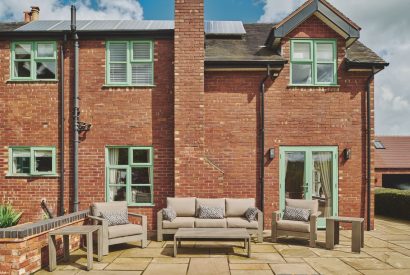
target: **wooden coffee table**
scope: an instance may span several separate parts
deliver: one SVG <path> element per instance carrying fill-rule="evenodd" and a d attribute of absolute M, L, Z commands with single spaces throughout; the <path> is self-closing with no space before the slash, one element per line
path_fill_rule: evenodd
<path fill-rule="evenodd" d="M 68 261 L 69 257 L 69 235 L 85 235 L 87 242 L 87 270 L 91 270 L 93 266 L 93 233 L 98 230 L 98 261 L 102 261 L 102 226 L 98 225 L 85 225 L 83 226 L 69 226 L 65 227 L 49 232 L 49 269 L 51 273 L 56 267 L 57 263 L 56 258 L 57 258 L 56 251 L 56 235 L 63 235 L 64 257 L 64 261 Z"/>
<path fill-rule="evenodd" d="M 251 239 L 250 235 L 246 229 L 242 228 L 181 228 L 177 230 L 174 236 L 174 257 L 178 256 L 177 255 L 177 246 L 181 247 L 181 240 L 199 240 L 203 241 L 226 240 L 239 240 L 244 241 L 244 246 L 246 250 L 247 247 L 247 256 L 251 258 Z"/>
<path fill-rule="evenodd" d="M 339 217 L 334 216 L 326 218 L 326 249 L 334 249 L 334 245 L 339 243 L 339 223 L 352 223 L 352 231 L 351 246 L 352 252 L 360 253 L 360 249 L 364 247 L 364 218 L 346 217 Z"/>

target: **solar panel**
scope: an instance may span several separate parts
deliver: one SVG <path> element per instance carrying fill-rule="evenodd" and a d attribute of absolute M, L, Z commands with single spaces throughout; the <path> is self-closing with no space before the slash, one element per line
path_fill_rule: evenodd
<path fill-rule="evenodd" d="M 174 21 L 166 20 L 77 20 L 77 29 L 79 32 L 84 31 L 106 31 L 127 30 L 131 31 L 168 30 L 174 30 Z M 244 35 L 246 32 L 241 21 L 205 21 L 205 34 L 226 35 Z M 38 21 L 34 21 L 15 30 L 19 32 L 42 31 L 58 32 L 59 31 L 70 31 L 70 20 L 51 20 L 47 21 L 43 20 Z"/>

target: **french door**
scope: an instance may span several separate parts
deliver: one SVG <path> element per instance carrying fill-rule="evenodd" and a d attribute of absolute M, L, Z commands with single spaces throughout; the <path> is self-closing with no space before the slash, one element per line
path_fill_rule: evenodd
<path fill-rule="evenodd" d="M 296 147 L 291 146 L 287 147 L 280 147 L 280 167 L 279 171 L 280 177 L 280 186 L 279 190 L 280 202 L 280 209 L 283 210 L 285 206 L 285 198 L 296 199 L 318 200 L 319 204 L 319 210 L 321 214 L 318 219 L 318 228 L 325 228 L 325 218 L 331 216 L 337 216 L 338 210 L 338 148 L 334 146 L 328 147 L 323 146 L 315 147 Z"/>

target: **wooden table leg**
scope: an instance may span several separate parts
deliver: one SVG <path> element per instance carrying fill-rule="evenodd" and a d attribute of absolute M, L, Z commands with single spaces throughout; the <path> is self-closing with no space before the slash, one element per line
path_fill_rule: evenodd
<path fill-rule="evenodd" d="M 56 256 L 57 258 L 56 251 L 56 240 L 54 235 L 49 234 L 48 238 L 49 254 L 49 271 L 51 272 L 55 270 L 56 268 Z"/>
<path fill-rule="evenodd" d="M 361 238 L 362 234 L 362 222 L 359 222 L 355 221 L 353 222 L 352 223 L 352 245 L 352 252 L 355 252 L 360 253 L 362 242 Z"/>
<path fill-rule="evenodd" d="M 103 240 L 102 227 L 101 227 L 97 230 L 98 234 L 98 261 L 101 261 L 102 260 L 103 252 Z"/>
<path fill-rule="evenodd" d="M 178 256 L 177 255 L 177 243 L 178 245 L 176 237 L 174 235 L 174 257 Z"/>
<path fill-rule="evenodd" d="M 90 232 L 86 234 L 87 248 L 87 270 L 92 270 L 93 266 L 93 234 L 94 233 Z"/>
<path fill-rule="evenodd" d="M 340 244 L 340 225 L 338 221 L 334 221 L 334 244 Z"/>
<path fill-rule="evenodd" d="M 64 257 L 64 261 L 67 262 L 69 261 L 69 235 L 63 235 L 63 241 Z"/>
<path fill-rule="evenodd" d="M 326 219 L 326 248 L 330 250 L 333 249 L 334 249 L 334 245 L 335 239 L 334 241 L 335 225 L 334 220 L 328 219 Z"/>
<path fill-rule="evenodd" d="M 248 245 L 247 244 L 248 252 L 248 258 L 251 258 L 251 238 L 249 237 L 247 241 Z"/>

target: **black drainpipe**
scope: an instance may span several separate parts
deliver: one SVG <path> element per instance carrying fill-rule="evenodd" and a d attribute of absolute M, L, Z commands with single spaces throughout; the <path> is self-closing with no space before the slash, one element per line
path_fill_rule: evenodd
<path fill-rule="evenodd" d="M 377 72 L 375 72 L 375 68 L 372 68 L 372 73 L 368 79 L 367 82 L 367 97 L 366 101 L 367 105 L 367 156 L 367 231 L 371 231 L 371 175 L 371 145 L 372 147 L 371 140 L 371 93 L 370 95 L 371 89 L 371 81 L 374 80 L 374 77 Z"/>
<path fill-rule="evenodd" d="M 74 137 L 73 142 L 74 158 L 73 179 L 74 177 L 73 184 L 74 200 L 73 211 L 76 212 L 78 211 L 78 158 L 79 135 L 78 131 L 79 111 L 79 99 L 78 95 L 79 83 L 79 45 L 77 32 L 76 27 L 76 8 L 73 4 L 71 7 L 71 28 L 72 38 L 74 41 L 74 86 L 73 98 L 74 102 L 73 117 L 73 133 Z"/>
<path fill-rule="evenodd" d="M 65 94 L 64 87 L 65 81 L 64 72 L 65 48 L 65 44 L 67 41 L 67 36 L 68 35 L 64 34 L 64 38 L 62 43 L 60 46 L 60 65 L 61 81 L 60 86 L 61 84 L 60 91 L 60 110 L 61 114 L 60 119 L 60 211 L 59 216 L 64 215 L 65 211 L 64 206 L 64 171 L 64 152 L 65 146 L 64 148 L 65 141 L 64 136 L 64 132 L 65 124 L 64 126 L 65 118 L 64 104 Z"/>

